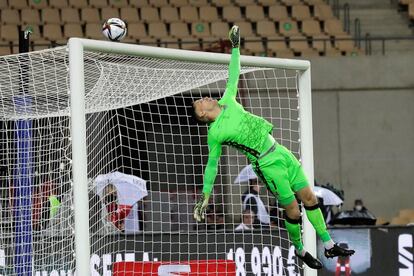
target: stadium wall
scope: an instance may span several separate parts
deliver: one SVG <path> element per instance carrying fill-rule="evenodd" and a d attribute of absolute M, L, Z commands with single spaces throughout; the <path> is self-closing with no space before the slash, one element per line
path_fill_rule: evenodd
<path fill-rule="evenodd" d="M 414 55 L 390 55 L 388 56 L 372 56 L 352 58 L 322 58 L 312 60 L 313 114 L 315 171 L 315 179 L 322 184 L 329 182 L 344 190 L 346 199 L 344 208 L 352 208 L 354 199 L 362 198 L 367 208 L 378 216 L 389 218 L 396 215 L 400 208 L 413 208 L 412 197 L 412 180 L 414 148 L 414 110 L 412 106 L 414 102 Z"/>

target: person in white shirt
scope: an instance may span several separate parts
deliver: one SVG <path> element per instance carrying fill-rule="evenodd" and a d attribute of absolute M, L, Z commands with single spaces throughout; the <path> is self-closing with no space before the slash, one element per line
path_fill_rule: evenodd
<path fill-rule="evenodd" d="M 238 231 L 251 230 L 254 228 L 253 223 L 256 215 L 255 214 L 252 210 L 248 209 L 247 209 L 243 211 L 242 216 L 242 223 L 235 228 L 235 231 Z"/>
<path fill-rule="evenodd" d="M 243 210 L 247 210 L 247 209 L 251 210 L 256 214 L 256 218 L 254 222 L 255 225 L 266 226 L 270 226 L 270 217 L 266 206 L 261 199 L 259 195 L 260 188 L 259 184 L 258 179 L 249 179 L 249 189 L 242 196 L 242 206 Z"/>

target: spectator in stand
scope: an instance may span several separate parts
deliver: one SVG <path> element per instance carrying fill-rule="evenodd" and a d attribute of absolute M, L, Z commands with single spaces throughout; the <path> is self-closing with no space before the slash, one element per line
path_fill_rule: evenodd
<path fill-rule="evenodd" d="M 362 199 L 356 199 L 354 202 L 354 206 L 353 210 L 355 211 L 362 212 L 367 212 L 368 210 L 364 205 Z"/>
<path fill-rule="evenodd" d="M 259 183 L 257 178 L 255 179 L 249 179 L 249 188 L 242 196 L 242 206 L 243 210 L 252 210 L 256 214 L 254 224 L 255 225 L 268 227 L 270 224 L 270 217 L 265 205 L 261 199 L 259 195 L 260 188 Z"/>
<path fill-rule="evenodd" d="M 235 229 L 235 231 L 239 231 L 250 230 L 254 229 L 254 227 L 253 223 L 255 219 L 256 215 L 255 214 L 252 210 L 248 209 L 245 209 L 242 214 L 242 221 Z"/>

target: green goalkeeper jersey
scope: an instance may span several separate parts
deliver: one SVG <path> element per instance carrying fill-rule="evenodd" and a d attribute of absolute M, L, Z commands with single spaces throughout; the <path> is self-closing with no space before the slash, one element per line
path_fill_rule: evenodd
<path fill-rule="evenodd" d="M 248 112 L 236 101 L 237 87 L 240 71 L 240 55 L 239 48 L 233 48 L 229 68 L 229 77 L 223 98 L 218 102 L 222 109 L 219 115 L 214 121 L 209 124 L 208 133 L 208 141 L 209 151 L 208 162 L 205 171 L 204 176 L 203 193 L 210 195 L 217 173 L 218 162 L 222 152 L 222 145 L 229 145 L 239 150 L 246 155 L 250 162 L 255 162 L 260 155 L 269 147 L 268 138 L 273 128 L 272 124 L 264 119 Z"/>

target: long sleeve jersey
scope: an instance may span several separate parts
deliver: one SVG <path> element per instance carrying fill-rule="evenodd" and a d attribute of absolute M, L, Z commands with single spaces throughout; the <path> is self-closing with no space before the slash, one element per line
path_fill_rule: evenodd
<path fill-rule="evenodd" d="M 255 162 L 257 159 L 266 149 L 269 134 L 273 130 L 273 125 L 264 119 L 248 112 L 236 101 L 237 88 L 240 72 L 240 53 L 239 48 L 233 48 L 229 67 L 229 77 L 223 98 L 218 102 L 222 109 L 219 115 L 214 121 L 209 124 L 208 133 L 208 139 L 209 153 L 207 165 L 204 174 L 203 193 L 210 195 L 217 173 L 218 162 L 222 152 L 222 145 L 228 145 L 237 149 L 247 156 L 250 162 Z"/>

